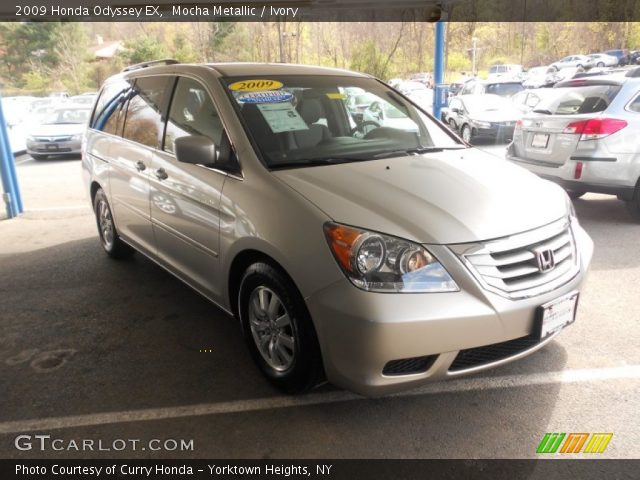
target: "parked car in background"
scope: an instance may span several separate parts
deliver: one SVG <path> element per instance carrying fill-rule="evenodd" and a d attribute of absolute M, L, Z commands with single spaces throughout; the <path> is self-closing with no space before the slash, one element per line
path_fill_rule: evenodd
<path fill-rule="evenodd" d="M 498 141 L 506 141 L 511 139 L 516 122 L 521 118 L 522 114 L 510 100 L 494 94 L 483 94 L 481 95 L 461 95 L 451 99 L 448 110 L 447 124 L 455 131 L 460 132 L 461 137 L 468 143 L 479 137 L 494 138 Z"/>
<path fill-rule="evenodd" d="M 68 104 L 52 111 L 40 124 L 33 127 L 29 132 L 26 143 L 27 153 L 37 160 L 42 160 L 53 155 L 61 155 L 80 154 L 82 138 L 90 115 L 91 109 L 84 105 L 76 105 Z"/>
<path fill-rule="evenodd" d="M 539 66 L 537 67 L 533 67 L 529 69 L 525 73 L 525 77 L 522 83 L 525 88 L 539 88 L 551 85 L 550 84 L 549 73 L 555 71 L 548 66 Z"/>
<path fill-rule="evenodd" d="M 376 128 L 382 127 L 386 127 L 408 132 L 417 132 L 416 123 L 410 119 L 407 115 L 388 102 L 380 100 L 375 100 L 364 110 L 363 115 L 362 122 L 370 124 L 362 130 L 365 134 Z"/>
<path fill-rule="evenodd" d="M 523 73 L 523 69 L 522 65 L 512 64 L 500 64 L 491 66 L 489 70 L 488 81 L 492 81 L 501 79 L 505 78 L 510 79 L 520 79 Z"/>
<path fill-rule="evenodd" d="M 415 90 L 407 92 L 405 95 L 408 98 L 421 108 L 431 114 L 433 113 L 434 90 L 430 89 L 424 90 Z"/>
<path fill-rule="evenodd" d="M 487 81 L 478 79 L 475 79 L 470 81 L 466 82 L 459 94 L 464 95 L 492 94 L 505 97 L 509 97 L 524 89 L 521 81 L 504 79 L 504 80 Z"/>
<path fill-rule="evenodd" d="M 584 66 L 585 68 L 600 67 L 607 67 L 614 66 L 618 65 L 618 59 L 614 56 L 602 53 L 588 55 L 588 61 Z"/>
<path fill-rule="evenodd" d="M 348 95 L 347 100 L 347 108 L 355 122 L 358 123 L 362 120 L 362 116 L 364 112 L 369 106 L 376 98 L 370 94 L 363 91 L 362 93 L 357 93 Z"/>
<path fill-rule="evenodd" d="M 419 72 L 421 73 L 416 73 L 411 75 L 409 78 L 410 80 L 422 83 L 426 86 L 430 88 L 434 88 L 434 83 L 433 76 L 431 73 L 423 72 Z"/>
<path fill-rule="evenodd" d="M 307 391 L 326 378 L 337 385 L 364 395 L 380 395 L 505 364 L 540 350 L 574 322 L 579 294 L 591 260 L 594 245 L 574 214 L 570 200 L 559 187 L 491 155 L 468 146 L 389 87 L 365 74 L 303 65 L 232 63 L 197 65 L 172 65 L 139 65 L 109 79 L 101 91 L 87 132 L 82 159 L 84 181 L 95 215 L 101 248 L 114 260 L 140 251 L 237 319 L 255 365 L 271 383 L 289 393 Z M 350 124 L 341 89 L 354 86 L 392 106 L 414 125 L 413 132 L 379 126 L 360 138 Z M 96 265 L 96 277 L 126 269 L 125 279 L 140 265 L 130 261 L 120 269 Z M 105 291 L 104 301 L 119 302 Z M 256 84 L 268 89 L 255 92 Z M 304 92 L 294 100 L 293 92 Z"/>
<path fill-rule="evenodd" d="M 629 50 L 625 49 L 611 49 L 613 50 L 608 50 L 603 53 L 616 58 L 618 62 L 618 65 L 627 65 L 629 62 Z"/>
<path fill-rule="evenodd" d="M 74 104 L 77 105 L 85 105 L 92 106 L 94 103 L 97 96 L 97 94 L 81 94 L 83 95 L 79 95 L 71 97 L 70 97 L 69 101 Z"/>
<path fill-rule="evenodd" d="M 584 68 L 589 61 L 589 57 L 585 55 L 571 55 L 551 64 L 550 68 L 554 70 L 562 70 L 568 68 Z"/>
<path fill-rule="evenodd" d="M 640 219 L 640 104 L 640 78 L 608 76 L 571 80 L 555 85 L 558 95 L 540 104 L 518 124 L 514 133 L 513 141 L 508 148 L 507 158 L 517 164 L 564 187 L 574 199 L 588 192 L 612 194 L 625 201 L 634 215 Z"/>
<path fill-rule="evenodd" d="M 640 50 L 634 50 L 629 53 L 629 65 L 635 65 L 640 64 Z"/>
<path fill-rule="evenodd" d="M 389 80 L 388 80 L 387 84 L 393 88 L 396 88 L 398 84 L 403 83 L 401 82 L 405 81 L 400 78 L 393 78 Z"/>

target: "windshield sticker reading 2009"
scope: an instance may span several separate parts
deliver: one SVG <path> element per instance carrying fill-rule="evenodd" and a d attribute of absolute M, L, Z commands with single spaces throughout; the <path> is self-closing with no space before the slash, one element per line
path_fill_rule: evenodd
<path fill-rule="evenodd" d="M 240 95 L 237 99 L 238 102 L 243 103 L 259 104 L 264 103 L 279 103 L 292 100 L 293 96 L 290 92 L 282 91 L 261 91 L 259 92 L 251 92 Z"/>
<path fill-rule="evenodd" d="M 275 80 L 257 79 L 250 80 L 245 80 L 232 83 L 227 87 L 231 90 L 241 92 L 249 92 L 262 91 L 275 90 L 279 89 L 283 87 L 283 83 Z"/>

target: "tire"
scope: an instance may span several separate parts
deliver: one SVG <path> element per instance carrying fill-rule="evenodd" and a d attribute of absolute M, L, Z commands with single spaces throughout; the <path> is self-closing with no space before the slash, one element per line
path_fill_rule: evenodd
<path fill-rule="evenodd" d="M 471 142 L 473 138 L 472 131 L 469 125 L 464 125 L 461 130 L 461 135 L 463 140 L 468 143 L 472 143 Z"/>
<path fill-rule="evenodd" d="M 33 159 L 37 161 L 46 160 L 48 157 L 48 155 L 40 154 L 30 154 L 30 155 Z"/>
<path fill-rule="evenodd" d="M 585 195 L 587 193 L 584 191 L 578 191 L 570 190 L 566 190 L 566 191 L 568 195 L 571 199 L 577 199 Z"/>
<path fill-rule="evenodd" d="M 636 220 L 640 221 L 640 180 L 635 189 L 632 199 L 625 201 L 626 207 L 631 216 Z"/>
<path fill-rule="evenodd" d="M 320 349 L 314 326 L 303 299 L 295 286 L 280 270 L 265 262 L 258 262 L 253 264 L 246 270 L 240 285 L 238 302 L 238 309 L 245 339 L 254 361 L 262 372 L 273 385 L 287 393 L 293 394 L 306 392 L 319 383 L 324 378 L 324 373 Z"/>
<path fill-rule="evenodd" d="M 457 127 L 455 121 L 452 119 L 451 118 L 448 122 L 449 126 L 452 131 L 457 132 Z"/>
<path fill-rule="evenodd" d="M 605 66 L 603 62 L 598 62 L 596 66 L 601 68 Z"/>
<path fill-rule="evenodd" d="M 111 258 L 118 259 L 129 257 L 136 251 L 121 240 L 117 232 L 109 204 L 106 195 L 102 189 L 98 189 L 95 195 L 94 202 L 94 210 L 99 236 L 102 246 L 105 251 Z"/>

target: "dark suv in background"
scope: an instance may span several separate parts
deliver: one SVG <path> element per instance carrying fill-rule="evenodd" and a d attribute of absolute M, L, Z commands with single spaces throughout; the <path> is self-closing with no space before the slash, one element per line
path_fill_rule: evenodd
<path fill-rule="evenodd" d="M 618 65 L 626 65 L 630 63 L 629 50 L 625 49 L 614 49 L 612 50 L 608 50 L 603 53 L 614 57 L 618 59 Z"/>

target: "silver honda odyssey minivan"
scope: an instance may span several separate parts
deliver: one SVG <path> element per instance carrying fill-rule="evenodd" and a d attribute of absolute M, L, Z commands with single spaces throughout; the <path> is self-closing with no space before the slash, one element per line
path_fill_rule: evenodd
<path fill-rule="evenodd" d="M 368 75 L 334 69 L 282 64 L 215 64 L 187 65 L 161 61 L 132 66 L 106 81 L 94 106 L 83 148 L 83 171 L 95 213 L 102 247 L 114 259 L 141 252 L 239 320 L 251 354 L 266 377 L 286 392 L 302 392 L 326 379 L 338 386 L 369 396 L 382 395 L 424 383 L 484 370 L 525 356 L 543 347 L 575 320 L 580 290 L 592 256 L 593 243 L 577 221 L 570 199 L 560 187 L 510 163 L 489 156 L 469 146 L 401 94 Z M 393 112 L 394 122 L 356 118 L 347 107 L 352 95 L 366 96 Z"/>

